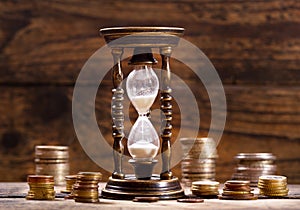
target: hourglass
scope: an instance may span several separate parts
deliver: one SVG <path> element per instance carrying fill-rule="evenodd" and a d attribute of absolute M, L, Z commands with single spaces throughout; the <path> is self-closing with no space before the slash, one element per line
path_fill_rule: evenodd
<path fill-rule="evenodd" d="M 177 46 L 180 37 L 183 34 L 184 28 L 168 27 L 116 27 L 114 28 L 105 28 L 100 30 L 111 50 L 115 64 L 112 70 L 113 89 L 112 106 L 112 115 L 113 123 L 112 127 L 114 142 L 113 146 L 114 170 L 105 187 L 102 191 L 102 196 L 106 198 L 119 199 L 132 199 L 139 196 L 154 196 L 163 199 L 176 199 L 185 195 L 177 177 L 173 176 L 170 168 L 172 127 L 171 123 L 172 117 L 172 102 L 170 82 L 171 78 L 171 72 L 169 63 L 169 59 L 173 48 Z M 124 91 L 122 85 L 123 80 L 122 65 L 122 56 L 125 49 L 134 49 L 134 53 L 129 62 L 132 69 L 127 78 L 126 83 L 126 92 L 131 102 L 138 113 L 138 117 L 131 129 L 127 139 L 127 147 L 132 159 L 128 160 L 134 169 L 134 174 L 123 174 L 122 162 L 124 150 L 124 146 L 122 142 L 124 138 L 124 120 L 123 105 Z M 160 92 L 161 113 L 162 113 L 160 138 L 149 119 L 150 109 L 156 98 Z M 161 56 L 161 70 L 160 81 L 151 66 L 157 62 L 152 53 L 152 48 L 158 48 Z M 162 168 L 160 174 L 152 174 L 153 167 L 158 162 L 155 158 L 160 150 L 162 159 Z"/>

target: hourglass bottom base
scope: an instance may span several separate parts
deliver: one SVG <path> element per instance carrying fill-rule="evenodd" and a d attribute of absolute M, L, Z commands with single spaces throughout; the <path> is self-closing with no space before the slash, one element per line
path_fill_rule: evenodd
<path fill-rule="evenodd" d="M 151 178 L 154 165 L 159 161 L 155 160 L 147 161 L 131 159 L 130 158 L 129 162 L 133 167 L 134 168 L 135 176 L 137 179 L 142 180 L 150 180 Z"/>
<path fill-rule="evenodd" d="M 163 200 L 167 200 L 180 198 L 184 196 L 184 192 L 177 177 L 175 177 L 169 180 L 160 180 L 160 175 L 153 175 L 150 180 L 139 180 L 133 175 L 128 175 L 123 179 L 115 179 L 110 177 L 105 189 L 102 190 L 102 196 L 105 198 L 123 200 L 130 200 L 136 197 L 158 197 Z"/>

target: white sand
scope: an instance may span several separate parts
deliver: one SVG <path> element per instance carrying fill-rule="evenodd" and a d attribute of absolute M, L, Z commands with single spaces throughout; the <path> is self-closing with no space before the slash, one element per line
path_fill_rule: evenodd
<path fill-rule="evenodd" d="M 148 112 L 154 101 L 156 97 L 156 95 L 151 95 L 147 96 L 138 96 L 134 97 L 131 99 L 132 103 L 139 113 L 139 114 L 143 114 Z"/>
<path fill-rule="evenodd" d="M 154 144 L 146 142 L 138 142 L 129 146 L 128 149 L 131 155 L 134 159 L 141 158 L 154 158 L 156 155 L 158 151 L 159 147 L 154 145 Z"/>

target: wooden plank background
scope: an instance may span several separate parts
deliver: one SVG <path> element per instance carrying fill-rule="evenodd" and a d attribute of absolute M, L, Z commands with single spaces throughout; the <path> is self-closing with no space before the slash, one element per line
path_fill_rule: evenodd
<path fill-rule="evenodd" d="M 81 170 L 99 170 L 104 173 L 104 180 L 109 176 L 109 172 L 103 170 L 90 160 L 81 147 L 76 137 L 73 127 L 71 109 L 73 86 L 82 67 L 89 57 L 98 49 L 105 44 L 98 31 L 100 28 L 114 26 L 150 25 L 161 26 L 178 26 L 186 28 L 184 38 L 196 45 L 207 55 L 217 69 L 224 85 L 228 107 L 226 127 L 218 149 L 219 156 L 217 168 L 217 179 L 223 181 L 230 178 L 235 165 L 233 158 L 238 152 L 272 152 L 277 156 L 279 173 L 287 175 L 290 183 L 300 183 L 300 25 L 300 0 L 243 0 L 239 1 L 229 0 L 174 0 L 170 1 L 154 0 L 123 0 L 115 1 L 93 0 L 89 1 L 79 0 L 65 0 L 21 1 L 5 0 L 0 2 L 0 181 L 25 181 L 28 174 L 34 173 L 34 146 L 40 144 L 70 145 L 71 173 L 75 173 Z M 189 70 L 182 71 L 180 64 L 173 62 L 171 67 L 173 71 L 184 79 L 197 97 L 201 116 L 200 135 L 206 135 L 210 122 L 210 106 L 206 92 Z M 111 82 L 104 82 L 102 88 L 107 91 L 96 100 L 97 116 L 108 123 L 101 124 L 101 130 L 111 144 L 109 109 L 105 110 L 101 104 L 109 103 L 111 95 Z M 175 175 L 180 176 L 180 166 L 174 168 Z M 178 118 L 174 123 L 174 127 L 179 126 Z"/>

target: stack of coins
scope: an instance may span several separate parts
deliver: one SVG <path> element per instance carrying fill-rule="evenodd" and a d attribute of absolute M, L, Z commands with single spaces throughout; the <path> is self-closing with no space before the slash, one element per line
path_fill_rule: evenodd
<path fill-rule="evenodd" d="M 54 180 L 53 176 L 37 175 L 28 175 L 27 180 L 29 187 L 30 188 L 26 197 L 26 199 L 31 200 L 54 200 L 55 198 L 54 184 Z"/>
<path fill-rule="evenodd" d="M 66 189 L 61 191 L 61 192 L 66 193 L 72 193 L 73 189 L 73 185 L 75 184 L 77 179 L 77 175 L 67 175 L 66 177 L 65 175 Z"/>
<path fill-rule="evenodd" d="M 197 139 L 189 138 L 181 138 L 180 140 L 182 147 L 184 157 L 182 161 L 181 160 L 182 179 L 181 181 L 187 186 L 191 186 L 193 181 L 210 180 L 215 180 L 215 172 L 216 158 L 218 157 L 216 149 L 216 145 L 215 141 L 211 138 L 195 138 Z"/>
<path fill-rule="evenodd" d="M 289 189 L 287 187 L 287 179 L 285 176 L 267 175 L 265 176 L 260 176 L 259 179 L 258 186 L 260 194 L 266 196 L 272 196 L 276 197 L 287 196 L 288 194 Z"/>
<path fill-rule="evenodd" d="M 238 162 L 238 164 L 232 177 L 233 180 L 246 180 L 250 181 L 250 185 L 253 186 L 257 186 L 259 176 L 266 175 L 275 174 L 277 169 L 275 164 L 274 163 L 274 162 L 276 158 L 273 154 L 269 153 L 238 153 L 235 158 Z"/>
<path fill-rule="evenodd" d="M 206 197 L 216 197 L 219 193 L 218 188 L 219 190 L 219 182 L 215 181 L 195 181 L 197 182 L 192 182 L 192 186 L 191 188 L 192 194 L 193 194 L 197 196 Z"/>
<path fill-rule="evenodd" d="M 68 147 L 66 146 L 48 146 L 40 145 L 35 147 L 35 152 L 36 174 L 39 175 L 50 175 L 54 177 L 55 186 L 56 185 L 64 185 L 65 181 L 64 180 L 65 176 L 69 174 L 69 154 Z"/>
<path fill-rule="evenodd" d="M 77 176 L 77 178 L 76 182 L 73 186 L 73 192 L 75 201 L 77 202 L 94 203 L 99 202 L 99 198 L 98 185 L 103 175 L 99 172 L 79 172 Z"/>
<path fill-rule="evenodd" d="M 257 199 L 257 196 L 254 195 L 254 193 L 251 193 L 250 183 L 249 181 L 235 180 L 230 180 L 225 182 L 222 195 L 219 196 L 220 199 L 235 200 L 252 200 Z"/>

